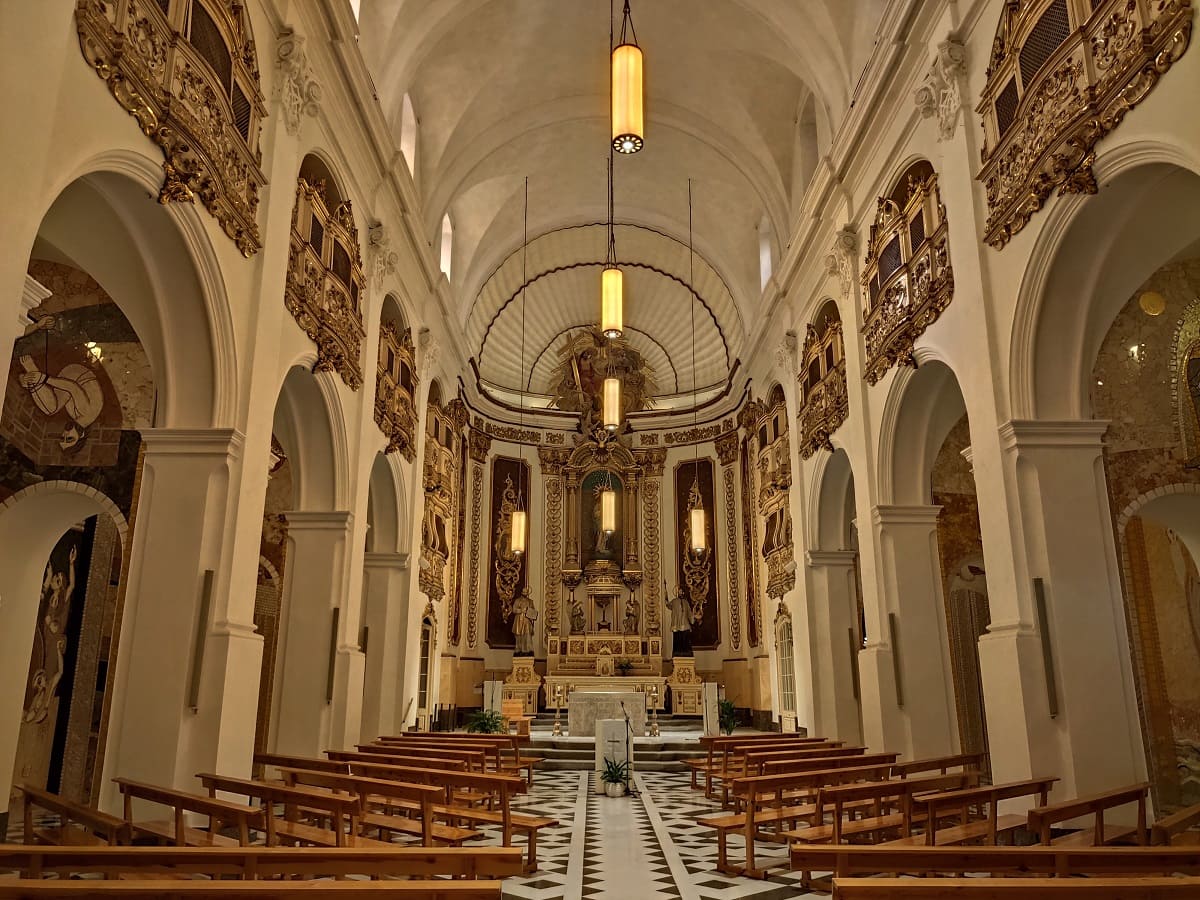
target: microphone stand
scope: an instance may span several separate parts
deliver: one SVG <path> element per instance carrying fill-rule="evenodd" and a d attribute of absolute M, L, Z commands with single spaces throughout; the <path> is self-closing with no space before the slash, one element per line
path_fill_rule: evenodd
<path fill-rule="evenodd" d="M 639 792 L 631 787 L 632 773 L 632 756 L 631 751 L 632 727 L 629 715 L 622 700 L 620 704 L 624 716 L 626 727 L 626 758 L 627 766 L 625 784 L 627 794 L 631 796 L 639 796 Z"/>

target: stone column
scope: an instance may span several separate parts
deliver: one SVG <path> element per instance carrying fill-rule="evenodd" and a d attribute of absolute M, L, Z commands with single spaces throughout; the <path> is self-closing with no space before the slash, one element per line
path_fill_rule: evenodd
<path fill-rule="evenodd" d="M 640 540 L 639 529 L 639 500 L 640 476 L 635 472 L 626 474 L 625 485 L 625 496 L 622 513 L 624 520 L 624 546 L 625 570 L 639 571 L 641 567 L 639 551 Z"/>
<path fill-rule="evenodd" d="M 1018 561 L 1018 588 L 1013 596 L 990 594 L 991 625 L 978 644 L 994 778 L 1006 780 L 1051 772 L 1062 779 L 1057 788 L 1061 796 L 1075 796 L 1143 780 L 1146 772 L 1111 513 L 1102 460 L 1102 438 L 1108 423 L 1092 421 L 1042 422 L 1008 422 L 999 429 L 1008 491 L 1015 502 L 1008 518 Z M 1052 719 L 1033 579 L 1042 578 L 1058 712 Z"/>
<path fill-rule="evenodd" d="M 362 697 L 363 656 L 356 643 L 349 644 L 342 635 L 345 619 L 344 572 L 352 514 L 345 511 L 319 512 L 293 511 L 285 513 L 288 525 L 288 566 L 285 576 L 280 674 L 274 706 L 273 749 L 283 754 L 317 756 L 328 747 L 340 747 L 358 737 L 358 709 L 350 710 L 351 682 L 358 680 L 357 699 Z M 333 610 L 339 609 L 336 632 Z"/>
<path fill-rule="evenodd" d="M 811 550 L 806 554 L 810 578 L 809 611 L 813 657 L 811 664 L 814 699 L 814 733 L 852 743 L 860 742 L 863 738 L 860 706 L 855 690 L 859 651 L 856 626 L 857 608 L 855 582 L 856 551 L 847 550 L 831 551 Z"/>
<path fill-rule="evenodd" d="M 882 607 L 879 639 L 861 653 L 865 732 L 871 746 L 885 746 L 911 759 L 957 753 L 958 739 L 935 524 L 941 507 L 931 506 L 875 506 L 873 516 L 881 561 L 880 582 Z M 899 684 L 892 668 L 898 660 Z M 874 683 L 870 690 L 867 685 L 868 675 Z M 868 710 L 868 700 L 877 705 Z"/>
<path fill-rule="evenodd" d="M 105 806 L 111 809 L 119 802 L 110 779 L 116 775 L 177 787 L 194 787 L 194 773 L 214 770 L 236 775 L 250 773 L 263 640 L 249 620 L 236 619 L 233 610 L 243 608 L 252 616 L 252 606 L 230 604 L 229 560 L 232 552 L 226 527 L 235 515 L 240 485 L 242 434 L 226 429 L 171 429 L 144 429 L 142 468 L 135 507 L 108 745 L 101 790 Z M 207 619 L 200 621 L 207 571 L 213 572 Z M 200 686 L 193 707 L 189 687 L 194 677 Z"/>
<path fill-rule="evenodd" d="M 365 601 L 364 625 L 367 629 L 367 644 L 364 649 L 365 667 L 361 737 L 366 740 L 402 730 L 400 700 L 401 677 L 404 670 L 405 634 L 408 618 L 408 578 L 409 556 L 403 553 L 367 552 L 364 557 Z"/>

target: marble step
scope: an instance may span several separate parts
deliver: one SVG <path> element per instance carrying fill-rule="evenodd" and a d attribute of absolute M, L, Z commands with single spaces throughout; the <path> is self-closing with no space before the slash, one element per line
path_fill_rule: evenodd
<path fill-rule="evenodd" d="M 545 738 L 535 735 L 529 751 L 545 759 L 541 767 L 548 770 L 587 771 L 593 769 L 595 757 L 594 739 Z M 674 740 L 668 739 L 660 741 L 646 741 L 640 738 L 635 746 L 634 754 L 638 769 L 645 771 L 679 772 L 684 770 L 680 760 L 688 758 L 702 757 L 704 753 L 695 740 Z"/>

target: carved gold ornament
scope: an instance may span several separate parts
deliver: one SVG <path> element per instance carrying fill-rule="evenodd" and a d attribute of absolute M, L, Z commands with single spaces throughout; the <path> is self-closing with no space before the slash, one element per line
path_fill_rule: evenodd
<path fill-rule="evenodd" d="M 418 420 L 414 401 L 419 383 L 415 362 L 415 351 L 410 328 L 400 332 L 394 322 L 385 322 L 381 325 L 374 413 L 375 421 L 388 440 L 385 453 L 399 452 L 410 464 L 415 458 Z"/>
<path fill-rule="evenodd" d="M 474 649 L 478 644 L 478 601 L 480 562 L 480 545 L 482 510 L 482 491 L 484 474 L 481 466 L 472 464 L 471 512 L 467 628 L 467 646 Z"/>
<path fill-rule="evenodd" d="M 731 433 L 734 445 L 734 452 L 727 456 L 722 456 L 725 518 L 725 528 L 727 540 L 728 563 L 727 567 L 731 641 L 733 651 L 741 650 L 741 602 L 738 569 L 735 488 L 735 475 L 732 465 L 736 458 L 736 447 L 738 435 L 736 431 Z"/>
<path fill-rule="evenodd" d="M 831 318 L 816 327 L 809 325 L 802 353 L 802 362 L 798 380 L 800 402 L 798 415 L 801 444 L 799 450 L 801 457 L 807 460 L 819 449 L 833 450 L 831 436 L 848 417 L 848 397 L 841 320 Z"/>
<path fill-rule="evenodd" d="M 914 365 L 913 353 L 915 341 L 952 301 L 954 282 L 948 247 L 947 222 L 935 174 L 928 165 L 916 164 L 891 197 L 879 197 L 876 219 L 872 227 L 861 281 L 869 296 L 863 329 L 866 348 L 865 379 L 875 385 L 890 368 L 898 363 Z"/>
<path fill-rule="evenodd" d="M 1192 0 L 1095 0 L 1089 7 L 1066 0 L 1009 0 L 1002 12 L 987 71 L 987 82 L 976 110 L 982 116 L 985 139 L 979 178 L 985 186 L 989 212 L 984 237 L 991 246 L 1001 249 L 1043 205 L 1052 192 L 1096 194 L 1097 186 L 1092 170 L 1097 142 L 1115 128 L 1130 109 L 1141 103 L 1188 47 L 1192 25 Z"/>
<path fill-rule="evenodd" d="M 364 279 L 357 232 L 350 201 L 342 201 L 331 210 L 326 204 L 324 184 L 311 185 L 301 176 L 297 181 L 296 202 L 293 209 L 287 278 L 285 286 L 285 306 L 308 336 L 317 345 L 317 359 L 313 371 L 335 371 L 352 390 L 362 386 L 361 349 L 365 333 L 361 308 Z"/>
<path fill-rule="evenodd" d="M 512 514 L 516 509 L 516 491 L 511 476 L 506 476 L 501 498 L 500 512 L 495 527 L 493 548 L 495 585 L 501 601 L 501 617 L 507 621 L 511 615 L 514 596 L 520 579 L 522 566 L 522 555 L 512 552 L 509 538 Z"/>
<path fill-rule="evenodd" d="M 256 219 L 260 190 L 267 182 L 261 170 L 260 131 L 266 112 L 248 16 L 239 0 L 170 0 L 165 13 L 161 4 L 149 0 L 77 0 L 75 18 L 82 54 L 124 110 L 134 117 L 143 133 L 162 149 L 165 178 L 157 200 L 161 203 L 201 201 L 246 258 L 253 256 L 262 246 Z"/>
<path fill-rule="evenodd" d="M 713 553 L 694 549 L 690 531 L 690 516 L 685 516 L 680 546 L 684 550 L 682 563 L 684 580 L 690 603 L 696 614 L 696 621 L 700 620 L 710 592 Z M 697 482 L 694 481 L 689 491 L 685 507 L 689 512 L 693 509 L 702 506 L 702 499 Z M 705 547 L 711 547 L 712 543 L 705 538 Z M 707 517 L 705 521 L 707 531 Z"/>

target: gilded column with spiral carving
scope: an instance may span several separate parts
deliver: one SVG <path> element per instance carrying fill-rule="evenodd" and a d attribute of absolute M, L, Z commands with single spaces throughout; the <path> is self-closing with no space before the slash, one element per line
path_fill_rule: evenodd
<path fill-rule="evenodd" d="M 473 428 L 468 431 L 468 448 L 471 472 L 471 491 L 469 567 L 468 579 L 467 646 L 473 650 L 479 643 L 479 600 L 480 566 L 483 489 L 484 473 L 483 468 L 490 450 L 491 438 L 483 432 Z"/>
<path fill-rule="evenodd" d="M 737 536 L 735 478 L 734 464 L 738 457 L 739 436 L 736 430 L 719 437 L 715 444 L 723 475 L 725 519 L 725 530 L 727 541 L 728 562 L 727 566 L 731 647 L 736 651 L 741 649 L 741 599 L 738 572 L 738 541 Z"/>

